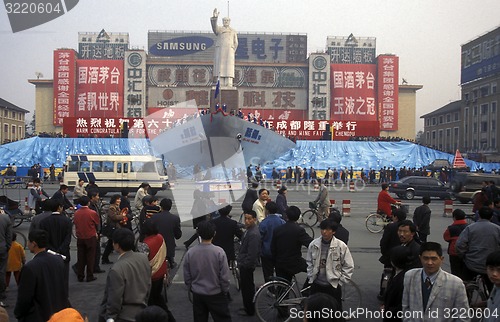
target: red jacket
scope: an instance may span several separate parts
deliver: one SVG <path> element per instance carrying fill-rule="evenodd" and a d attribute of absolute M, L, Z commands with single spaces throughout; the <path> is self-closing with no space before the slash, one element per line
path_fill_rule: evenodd
<path fill-rule="evenodd" d="M 89 239 L 97 236 L 97 228 L 99 225 L 100 220 L 96 212 L 87 206 L 83 206 L 75 212 L 73 220 L 75 227 L 77 239 Z"/>
<path fill-rule="evenodd" d="M 391 205 L 397 203 L 398 201 L 391 197 L 387 191 L 383 190 L 379 193 L 378 198 L 378 207 L 377 205 L 378 211 L 385 213 L 388 217 L 392 216 L 392 212 Z"/>

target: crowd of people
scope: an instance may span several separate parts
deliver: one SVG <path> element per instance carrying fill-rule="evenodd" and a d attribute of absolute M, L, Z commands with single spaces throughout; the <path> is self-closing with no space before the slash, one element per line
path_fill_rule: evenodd
<path fill-rule="evenodd" d="M 172 201 L 166 197 L 160 201 L 149 193 L 149 183 L 142 183 L 133 200 L 128 200 L 128 191 L 112 196 L 109 208 L 104 212 L 99 196 L 99 187 L 93 182 L 85 186 L 82 180 L 78 183 L 71 202 L 67 197 L 68 187 L 64 185 L 50 198 L 36 179 L 30 191 L 30 208 L 37 213 L 30 226 L 28 248 L 36 257 L 26 263 L 24 252 L 17 247 L 8 215 L 0 214 L 0 276 L 14 275 L 19 291 L 14 313 L 18 319 L 48 321 L 54 314 L 71 313 L 68 298 L 70 268 L 76 275 L 79 282 L 92 283 L 102 271 L 101 265 L 111 265 L 105 287 L 98 321 L 153 321 L 151 316 L 162 316 L 158 321 L 176 321 L 162 292 L 170 270 L 175 268 L 175 240 L 181 238 L 180 219 L 171 213 Z M 287 186 L 282 186 L 274 200 L 270 198 L 270 191 L 253 182 L 241 204 L 244 226 L 231 219 L 232 205 L 215 206 L 202 192 L 195 193 L 192 214 L 198 244 L 185 243 L 187 250 L 183 260 L 184 282 L 192 293 L 193 320 L 206 322 L 210 314 L 214 321 L 231 321 L 229 288 L 230 272 L 236 262 L 240 272 L 243 307 L 237 313 L 243 316 L 254 316 L 255 272 L 260 266 L 265 282 L 276 276 L 289 281 L 300 271 L 308 276 L 303 288 L 308 288 L 305 310 L 316 310 L 320 304 L 342 311 L 342 287 L 351 279 L 355 266 L 348 244 L 349 232 L 341 223 L 342 216 L 330 207 L 329 193 L 324 180 L 318 179 L 319 189 L 313 203 L 319 212 L 321 236 L 313 240 L 297 222 L 302 212 L 287 199 Z M 426 240 L 431 228 L 430 198 L 424 197 L 414 212 L 413 220 L 408 220 L 404 210 L 390 208 L 399 202 L 388 195 L 388 185 L 383 183 L 377 201 L 377 209 L 393 220 L 386 227 L 380 241 L 382 272 L 379 297 L 382 310 L 395 314 L 388 321 L 414 321 L 414 319 L 393 318 L 401 312 L 421 312 L 424 316 L 439 308 L 442 315 L 445 308 L 470 308 L 464 282 L 481 275 L 492 295 L 486 304 L 491 309 L 497 308 L 500 291 L 500 226 L 492 222 L 492 218 L 500 218 L 499 192 L 494 185 L 485 186 L 483 205 L 477 209 L 478 222 L 467 226 L 464 212 L 457 208 L 453 213 L 453 222 L 443 233 L 443 239 L 449 243 L 450 273 L 441 269 L 444 258 L 440 243 Z M 70 267 L 71 218 L 64 214 L 74 209 L 73 223 L 76 229 L 77 263 Z M 139 241 L 136 246 L 132 223 L 134 210 L 138 215 Z M 102 256 L 97 242 L 103 234 L 109 239 Z M 5 279 L 0 280 L 0 302 L 5 298 Z M 234 238 L 242 240 L 239 252 L 234 251 Z M 120 255 L 115 263 L 108 258 L 113 250 Z M 441 315 L 435 321 L 453 321 Z M 302 256 L 302 247 L 307 247 L 306 257 Z"/>

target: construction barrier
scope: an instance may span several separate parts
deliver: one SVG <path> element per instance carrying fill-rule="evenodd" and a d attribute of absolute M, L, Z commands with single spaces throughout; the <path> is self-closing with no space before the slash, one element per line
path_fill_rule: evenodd
<path fill-rule="evenodd" d="M 444 203 L 444 211 L 443 216 L 446 217 L 452 217 L 453 207 L 453 200 L 445 200 Z"/>
<path fill-rule="evenodd" d="M 349 192 L 353 192 L 357 191 L 355 189 L 355 183 L 352 179 L 350 182 L 349 180 Z"/>
<path fill-rule="evenodd" d="M 346 217 L 350 217 L 351 213 L 351 207 L 350 200 L 343 200 L 342 203 L 342 215 Z"/>
<path fill-rule="evenodd" d="M 24 214 L 28 214 L 30 213 L 30 209 L 28 205 L 28 197 L 25 197 L 24 204 Z"/>
<path fill-rule="evenodd" d="M 336 201 L 333 199 L 328 200 L 330 201 L 330 207 L 335 207 L 336 205 Z"/>

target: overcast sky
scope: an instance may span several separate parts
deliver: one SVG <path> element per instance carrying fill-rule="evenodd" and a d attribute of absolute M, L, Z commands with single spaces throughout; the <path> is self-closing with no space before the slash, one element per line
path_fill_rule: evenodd
<path fill-rule="evenodd" d="M 230 1 L 231 27 L 243 32 L 305 33 L 308 37 L 308 52 L 325 51 L 327 36 L 348 36 L 352 33 L 357 37 L 377 37 L 377 54 L 392 53 L 400 57 L 400 83 L 403 77 L 411 84 L 423 85 L 423 89 L 417 92 L 417 130 L 423 129 L 423 121 L 418 117 L 460 98 L 460 46 L 477 37 L 500 26 L 500 0 L 378 0 L 356 0 L 346 1 L 324 0 L 303 1 L 295 0 L 254 0 L 250 1 Z M 37 27 L 13 34 L 4 7 L 0 8 L 0 97 L 30 111 L 34 111 L 35 97 L 34 86 L 28 83 L 27 79 L 35 78 L 35 72 L 41 72 L 47 80 L 53 78 L 53 50 L 57 48 L 78 48 L 78 32 L 98 32 L 103 28 L 109 32 L 128 32 L 131 46 L 147 49 L 147 30 L 211 31 L 210 20 L 214 8 L 218 8 L 222 17 L 228 16 L 228 1 L 212 0 L 81 0 L 76 7 L 61 17 Z"/>

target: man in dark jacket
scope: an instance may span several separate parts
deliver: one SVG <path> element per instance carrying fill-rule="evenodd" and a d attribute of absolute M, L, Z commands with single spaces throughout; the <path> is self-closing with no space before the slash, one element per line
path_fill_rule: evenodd
<path fill-rule="evenodd" d="M 212 243 L 217 246 L 221 247 L 224 251 L 228 260 L 228 264 L 235 259 L 234 238 L 242 239 L 241 238 L 243 234 L 242 230 L 238 227 L 238 223 L 236 221 L 229 218 L 229 215 L 232 209 L 232 205 L 227 205 L 218 210 L 220 216 L 212 221 L 216 228 L 216 234 L 213 239 Z"/>
<path fill-rule="evenodd" d="M 254 210 L 250 210 L 249 212 L 244 214 L 244 218 L 246 231 L 242 238 L 241 244 L 237 260 L 241 281 L 241 290 L 244 308 L 238 311 L 238 314 L 243 315 L 249 315 L 251 316 L 255 314 L 255 307 L 253 302 L 253 298 L 255 293 L 254 275 L 253 274 L 257 265 L 260 254 L 261 239 L 259 230 L 257 226 L 257 216 Z"/>
<path fill-rule="evenodd" d="M 151 219 L 153 223 L 158 229 L 159 232 L 163 237 L 165 241 L 167 249 L 167 258 L 170 268 L 173 268 L 177 265 L 175 261 L 175 251 L 176 245 L 175 240 L 182 238 L 182 232 L 180 226 L 180 220 L 179 216 L 174 215 L 170 213 L 172 206 L 172 199 L 165 198 L 160 201 L 161 212 L 153 215 Z"/>
<path fill-rule="evenodd" d="M 63 309 L 70 307 L 67 284 L 61 278 L 64 274 L 65 269 L 63 259 L 58 255 L 51 254 L 47 252 L 48 242 L 48 235 L 47 231 L 35 229 L 29 233 L 28 240 L 28 247 L 35 256 L 23 267 L 19 285 L 16 305 L 14 311 L 16 318 L 20 321 L 48 321 L 53 314 Z"/>
<path fill-rule="evenodd" d="M 72 209 L 74 208 L 73 205 L 66 196 L 67 193 L 69 189 L 68 186 L 63 184 L 64 185 L 61 185 L 59 190 L 55 192 L 51 199 L 55 199 L 60 201 L 59 202 L 63 204 L 63 208 L 64 210 L 68 209 Z"/>
<path fill-rule="evenodd" d="M 275 265 L 276 275 L 291 281 L 293 276 L 300 272 L 305 272 L 307 268 L 306 260 L 302 257 L 301 246 L 308 247 L 313 239 L 307 234 L 303 227 L 299 226 L 297 223 L 301 213 L 299 208 L 295 206 L 290 206 L 286 211 L 288 221 L 283 225 L 276 227 L 273 234 L 271 245 L 271 250 Z"/>
<path fill-rule="evenodd" d="M 258 183 L 256 182 L 252 182 L 252 187 L 248 189 L 245 195 L 244 199 L 242 203 L 242 208 L 244 213 L 248 213 L 248 211 L 252 210 L 253 205 L 256 200 L 258 199 L 258 195 L 257 191 Z"/>
<path fill-rule="evenodd" d="M 380 241 L 380 248 L 382 256 L 378 260 L 384 265 L 384 269 L 381 277 L 380 286 L 380 291 L 378 295 L 378 300 L 383 300 L 386 287 L 389 279 L 392 275 L 393 268 L 390 261 L 390 253 L 391 249 L 401 244 L 398 234 L 398 227 L 400 222 L 406 220 L 406 213 L 399 209 L 393 212 L 393 222 L 387 225 L 384 230 L 383 235 Z"/>
<path fill-rule="evenodd" d="M 64 256 L 65 271 L 65 275 L 63 276 L 67 292 L 68 291 L 69 285 L 69 273 L 70 251 L 70 246 L 72 234 L 72 223 L 69 218 L 62 214 L 63 208 L 63 204 L 56 200 L 54 203 L 50 203 L 52 214 L 40 222 L 40 229 L 45 230 L 48 234 L 48 241 L 47 248 L 55 252 Z"/>
<path fill-rule="evenodd" d="M 413 219 L 413 221 L 416 226 L 418 237 L 421 243 L 427 242 L 427 237 L 430 233 L 430 223 L 431 211 L 428 205 L 430 204 L 431 200 L 429 196 L 424 196 L 422 199 L 423 204 L 415 209 Z"/>

